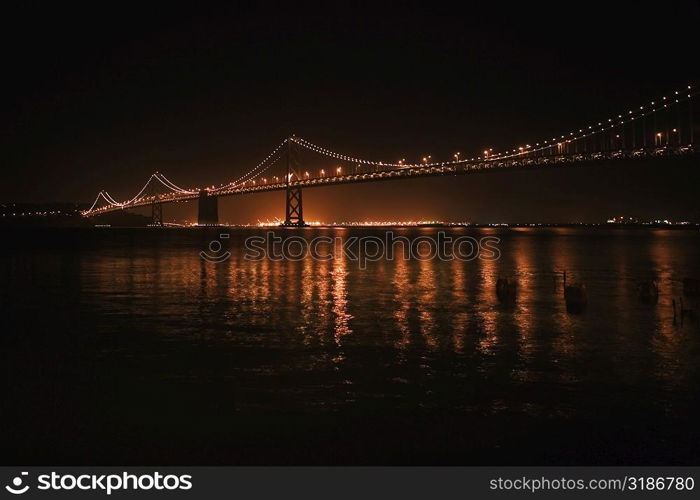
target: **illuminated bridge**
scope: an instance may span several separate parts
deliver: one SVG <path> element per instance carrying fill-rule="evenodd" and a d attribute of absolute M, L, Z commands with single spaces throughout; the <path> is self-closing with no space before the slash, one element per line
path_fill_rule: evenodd
<path fill-rule="evenodd" d="M 428 156 L 418 163 L 372 161 L 333 151 L 296 136 L 285 139 L 262 161 L 237 179 L 215 187 L 181 188 L 159 172 L 152 174 L 140 191 L 131 199 L 119 202 L 104 190 L 100 191 L 91 207 L 81 213 L 87 217 L 115 211 L 151 205 L 154 225 L 163 225 L 162 207 L 165 203 L 197 200 L 199 204 L 198 224 L 203 225 L 218 225 L 218 197 L 268 191 L 286 191 L 284 226 L 304 226 L 302 189 L 322 186 L 424 177 L 493 172 L 508 170 L 554 168 L 564 166 L 583 166 L 603 161 L 656 157 L 661 158 L 695 154 L 699 151 L 694 142 L 696 124 L 693 112 L 693 101 L 696 91 L 692 85 L 687 88 L 599 122 L 556 136 L 501 152 L 486 150 L 476 157 L 462 159 L 457 152 L 450 161 L 434 162 Z M 302 152 L 322 159 L 321 167 L 311 168 L 302 159 Z"/>

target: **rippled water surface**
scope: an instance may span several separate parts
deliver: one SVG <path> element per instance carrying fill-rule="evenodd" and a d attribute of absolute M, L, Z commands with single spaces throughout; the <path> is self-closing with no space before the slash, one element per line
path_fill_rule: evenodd
<path fill-rule="evenodd" d="M 672 301 L 681 299 L 683 278 L 700 276 L 700 234 L 693 230 L 543 228 L 539 229 L 447 229 L 452 235 L 498 236 L 501 258 L 495 261 L 379 260 L 362 269 L 350 259 L 253 262 L 243 259 L 243 238 L 263 231 L 234 229 L 225 244 L 232 258 L 221 264 L 206 263 L 198 255 L 219 232 L 212 230 L 79 230 L 10 232 L 0 258 L 5 395 L 3 460 L 7 463 L 452 463 L 456 464 L 697 463 L 699 440 L 700 327 L 690 313 L 674 322 Z M 589 304 L 584 314 L 567 314 L 563 297 L 562 273 L 587 285 Z M 515 305 L 498 304 L 494 287 L 499 276 L 515 276 L 520 290 Z M 383 235 L 383 229 L 304 229 L 292 234 L 340 236 Z M 640 304 L 638 285 L 653 278 L 659 283 L 659 304 Z M 395 230 L 409 238 L 437 233 L 437 228 Z M 684 298 L 684 309 L 695 309 L 695 299 Z"/>

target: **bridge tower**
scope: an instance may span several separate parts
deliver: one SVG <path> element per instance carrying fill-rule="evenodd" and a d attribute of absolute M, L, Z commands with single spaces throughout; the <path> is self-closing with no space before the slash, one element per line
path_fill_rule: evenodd
<path fill-rule="evenodd" d="M 284 226 L 301 227 L 306 225 L 303 218 L 302 190 L 301 187 L 296 187 L 290 184 L 294 176 L 297 179 L 301 179 L 299 156 L 295 138 L 292 136 L 287 141 L 287 154 L 286 197 L 286 205 Z"/>
<path fill-rule="evenodd" d="M 156 184 L 153 182 L 154 176 L 152 176 L 148 182 L 148 187 L 147 194 L 153 198 L 153 202 L 151 205 L 152 210 L 151 213 L 152 217 L 151 224 L 152 226 L 163 227 L 163 210 L 161 198 L 161 195 L 158 191 Z"/>
<path fill-rule="evenodd" d="M 219 225 L 218 210 L 218 197 L 210 194 L 207 190 L 202 190 L 199 192 L 198 207 L 198 225 L 202 226 L 211 225 Z"/>
<path fill-rule="evenodd" d="M 163 226 L 163 212 L 162 203 L 160 199 L 160 195 L 155 195 L 155 200 L 152 206 L 152 220 L 151 225 L 161 227 Z"/>

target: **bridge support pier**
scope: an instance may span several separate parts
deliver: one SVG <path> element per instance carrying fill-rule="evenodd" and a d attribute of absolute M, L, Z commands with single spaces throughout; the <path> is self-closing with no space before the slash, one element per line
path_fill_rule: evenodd
<path fill-rule="evenodd" d="M 218 197 L 210 195 L 208 191 L 203 190 L 199 192 L 198 209 L 198 225 L 202 226 L 211 225 L 219 225 L 218 208 Z"/>

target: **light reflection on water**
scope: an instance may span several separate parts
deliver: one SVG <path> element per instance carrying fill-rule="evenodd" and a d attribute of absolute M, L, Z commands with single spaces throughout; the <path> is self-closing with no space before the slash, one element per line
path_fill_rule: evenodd
<path fill-rule="evenodd" d="M 204 262 L 197 254 L 215 234 L 192 231 L 142 232 L 104 232 L 81 237 L 67 249 L 43 248 L 0 254 L 5 304 L 10 314 L 46 309 L 57 336 L 79 336 L 97 345 L 95 372 L 115 384 L 139 382 L 151 387 L 188 381 L 180 390 L 207 392 L 212 381 L 227 388 L 230 408 L 236 412 L 277 411 L 350 411 L 362 413 L 416 408 L 482 414 L 513 412 L 538 417 L 593 417 L 602 412 L 640 418 L 650 412 L 681 416 L 696 408 L 700 361 L 700 335 L 696 321 L 674 326 L 671 300 L 681 295 L 683 277 L 700 275 L 699 236 L 695 231 L 568 229 L 447 230 L 462 234 L 493 234 L 501 237 L 499 261 L 380 260 L 362 269 L 346 257 L 327 261 L 250 261 L 243 259 L 243 238 L 256 231 L 234 231 L 227 247 L 233 257 L 220 265 Z M 588 311 L 577 316 L 565 312 L 562 277 L 565 270 L 569 279 L 585 282 L 589 293 Z M 495 293 L 496 279 L 511 276 L 518 280 L 519 292 L 515 305 L 499 304 Z M 646 306 L 637 302 L 637 285 L 652 278 L 659 283 L 659 304 Z M 47 319 L 33 316 L 5 326 L 31 336 Z M 382 234 L 381 230 L 308 230 L 294 234 L 316 235 Z M 425 234 L 425 229 L 403 231 L 410 236 Z"/>
<path fill-rule="evenodd" d="M 169 338 L 197 337 L 225 331 L 243 344 L 254 342 L 296 345 L 379 347 L 390 364 L 401 351 L 412 350 L 427 358 L 439 353 L 482 357 L 482 364 L 518 361 L 521 378 L 530 379 L 527 367 L 542 350 L 549 352 L 549 362 L 557 365 L 587 354 L 592 342 L 600 341 L 601 356 L 612 360 L 610 347 L 651 348 L 645 355 L 653 357 L 659 378 L 679 371 L 678 347 L 683 335 L 673 328 L 671 298 L 680 296 L 680 280 L 696 271 L 697 261 L 690 260 L 698 237 L 694 234 L 655 231 L 626 237 L 620 234 L 594 235 L 571 229 L 557 229 L 541 234 L 536 230 L 500 233 L 502 259 L 473 261 L 405 260 L 370 262 L 364 271 L 342 256 L 330 261 L 246 261 L 241 248 L 230 248 L 234 256 L 220 265 L 201 261 L 192 245 L 106 248 L 81 254 L 79 272 L 84 303 L 106 315 L 141 317 L 156 334 Z M 563 302 L 561 276 L 565 270 L 570 280 L 585 281 L 591 297 L 589 310 L 580 316 L 567 314 Z M 494 287 L 499 276 L 515 276 L 519 284 L 518 300 L 514 306 L 498 304 Z M 660 294 L 659 305 L 643 307 L 636 302 L 636 285 L 649 277 L 659 280 Z M 563 370 L 561 379 L 575 382 L 579 374 Z M 470 338 L 476 350 L 465 352 Z M 249 330 L 267 333 L 249 335 Z"/>

